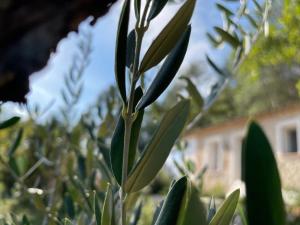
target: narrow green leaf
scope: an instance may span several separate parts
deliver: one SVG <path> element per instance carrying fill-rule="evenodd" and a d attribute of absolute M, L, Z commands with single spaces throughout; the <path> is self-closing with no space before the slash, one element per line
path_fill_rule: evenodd
<path fill-rule="evenodd" d="M 171 51 L 178 41 L 184 32 L 191 18 L 195 6 L 196 0 L 187 0 L 179 10 L 154 41 L 146 53 L 141 63 L 140 69 L 140 73 L 144 72 L 156 65 Z"/>
<path fill-rule="evenodd" d="M 208 212 L 207 221 L 210 222 L 216 213 L 216 207 L 214 198 L 212 197 L 210 201 L 209 206 Z"/>
<path fill-rule="evenodd" d="M 152 1 L 152 5 L 150 11 L 150 12 L 147 19 L 149 21 L 156 17 L 162 10 L 165 6 L 167 4 L 168 0 L 154 0 Z"/>
<path fill-rule="evenodd" d="M 126 61 L 127 41 L 127 37 L 129 21 L 130 9 L 130 0 L 125 0 L 120 17 L 119 22 L 117 36 L 116 44 L 115 61 L 115 74 L 117 85 L 119 89 L 123 102 L 126 103 Z"/>
<path fill-rule="evenodd" d="M 111 145 L 110 158 L 111 162 L 112 170 L 117 182 L 121 185 L 122 175 L 122 170 L 123 160 L 122 162 L 123 154 L 124 139 L 125 129 L 125 124 L 122 115 L 120 115 L 114 132 L 112 138 Z"/>
<path fill-rule="evenodd" d="M 232 46 L 234 48 L 238 47 L 241 43 L 239 39 L 228 32 L 219 27 L 214 27 L 214 28 L 218 34 L 222 37 L 222 39 Z"/>
<path fill-rule="evenodd" d="M 137 106 L 137 111 L 146 107 L 155 101 L 165 90 L 169 85 L 175 76 L 181 65 L 187 50 L 188 45 L 191 32 L 191 28 L 189 25 L 187 29 L 183 34 L 173 50 L 171 52 L 163 64 L 158 73 L 147 90 L 145 94 L 141 99 Z"/>
<path fill-rule="evenodd" d="M 164 164 L 175 142 L 183 129 L 189 114 L 190 104 L 189 100 L 183 100 L 177 104 L 170 110 L 165 114 L 159 126 L 151 140 L 144 151 L 141 157 L 129 175 L 125 188 L 125 192 L 135 192 L 141 189 L 151 182 L 151 181 L 157 174 Z"/>
<path fill-rule="evenodd" d="M 110 184 L 108 184 L 108 185 L 104 202 L 103 208 L 102 210 L 101 225 L 114 225 L 114 202 L 113 195 Z"/>
<path fill-rule="evenodd" d="M 184 202 L 182 203 L 181 210 L 180 219 L 177 224 L 178 225 L 205 225 L 207 224 L 206 215 L 206 211 L 203 204 L 200 199 L 200 195 L 197 189 L 189 182 L 188 189 L 185 194 L 186 202 L 184 206 Z"/>
<path fill-rule="evenodd" d="M 100 207 L 99 202 L 96 191 L 94 193 L 94 213 L 96 221 L 96 225 L 101 225 L 101 211 Z"/>
<path fill-rule="evenodd" d="M 24 129 L 20 128 L 14 141 L 13 140 L 13 144 L 10 147 L 8 151 L 8 156 L 11 157 L 15 152 L 19 146 L 21 142 L 23 134 L 23 130 Z"/>
<path fill-rule="evenodd" d="M 217 38 L 213 37 L 210 33 L 206 33 L 206 35 L 209 40 L 213 46 L 217 48 L 222 42 L 223 41 L 217 40 Z"/>
<path fill-rule="evenodd" d="M 86 162 L 85 157 L 83 157 L 80 153 L 77 157 L 77 168 L 79 177 L 83 180 L 86 178 Z"/>
<path fill-rule="evenodd" d="M 141 0 L 134 0 L 134 6 L 136 18 L 140 18 L 141 4 Z"/>
<path fill-rule="evenodd" d="M 120 115 L 112 138 L 111 145 L 110 158 L 113 172 L 116 179 L 119 184 L 121 184 L 122 176 L 123 153 L 124 143 L 125 127 L 124 118 Z M 140 133 L 144 112 L 143 110 L 139 111 L 135 120 L 132 126 L 130 145 L 129 151 L 128 162 L 128 174 L 132 168 L 135 161 L 138 144 Z M 141 87 L 138 87 L 135 92 L 134 107 L 141 98 L 143 94 Z"/>
<path fill-rule="evenodd" d="M 247 14 L 246 17 L 250 23 L 254 28 L 258 29 L 259 27 L 256 21 L 255 20 L 251 15 Z"/>
<path fill-rule="evenodd" d="M 8 165 L 9 164 L 11 170 L 18 176 L 20 176 L 20 171 L 19 167 L 17 163 L 17 161 L 14 156 L 11 156 L 9 159 Z"/>
<path fill-rule="evenodd" d="M 154 225 L 157 220 L 158 217 L 162 208 L 164 201 L 162 201 L 164 200 L 160 201 L 160 203 L 156 206 L 155 211 L 154 211 L 152 220 L 151 225 Z M 170 190 L 172 188 L 173 184 L 173 182 L 170 186 Z M 175 184 L 175 181 L 174 182 Z"/>
<path fill-rule="evenodd" d="M 184 202 L 184 198 L 187 188 L 187 177 L 183 177 L 177 181 L 172 187 L 167 195 L 166 200 L 165 200 L 159 215 L 156 221 L 155 225 L 173 225 L 177 224 L 179 217 L 181 207 L 183 200 Z"/>
<path fill-rule="evenodd" d="M 182 80 L 186 81 L 187 85 L 187 89 L 189 94 L 196 104 L 198 108 L 198 109 L 202 109 L 204 104 L 203 98 L 202 97 L 194 83 L 192 82 L 190 78 L 186 77 L 181 77 Z"/>
<path fill-rule="evenodd" d="M 249 126 L 247 135 L 243 145 L 244 174 L 246 187 L 246 194 L 247 198 L 246 202 L 249 225 L 283 225 L 286 221 L 284 205 L 281 190 L 281 184 L 278 170 L 275 158 L 270 144 L 261 127 L 256 122 L 251 122 Z"/>
<path fill-rule="evenodd" d="M 240 193 L 239 189 L 229 195 L 223 203 L 220 208 L 216 213 L 209 224 L 210 225 L 229 225 L 231 221 L 237 206 L 239 198 Z"/>
<path fill-rule="evenodd" d="M 219 3 L 216 3 L 217 8 L 222 11 L 228 16 L 231 16 L 235 14 L 230 10 L 224 6 Z"/>
<path fill-rule="evenodd" d="M 264 10 L 263 9 L 259 3 L 258 4 L 257 0 L 253 0 L 253 4 L 254 3 L 256 8 L 259 12 L 263 13 Z"/>
<path fill-rule="evenodd" d="M 135 210 L 133 214 L 133 219 L 131 223 L 129 224 L 132 225 L 138 225 L 138 223 L 140 219 L 143 205 L 141 201 L 140 203 L 136 209 Z"/>
<path fill-rule="evenodd" d="M 1 122 L 0 123 L 0 130 L 3 129 L 10 127 L 14 125 L 19 122 L 20 118 L 21 117 L 13 117 L 5 121 Z"/>
<path fill-rule="evenodd" d="M 206 59 L 207 61 L 210 65 L 219 75 L 227 77 L 225 76 L 228 76 L 225 72 L 218 67 L 206 54 Z"/>
<path fill-rule="evenodd" d="M 64 207 L 67 214 L 71 219 L 74 219 L 75 215 L 75 209 L 73 200 L 70 194 L 66 193 L 64 196 Z"/>
<path fill-rule="evenodd" d="M 30 225 L 30 223 L 26 215 L 23 215 L 22 221 L 22 225 Z"/>
<path fill-rule="evenodd" d="M 136 34 L 135 30 L 132 30 L 129 34 L 127 40 L 127 52 L 126 65 L 129 69 L 130 68 L 133 62 L 134 58 L 136 42 Z"/>

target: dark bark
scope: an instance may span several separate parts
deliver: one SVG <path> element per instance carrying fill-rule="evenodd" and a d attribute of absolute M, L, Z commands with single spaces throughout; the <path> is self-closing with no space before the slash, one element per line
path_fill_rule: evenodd
<path fill-rule="evenodd" d="M 77 31 L 79 23 L 88 17 L 93 16 L 93 23 L 100 17 L 107 13 L 110 7 L 116 0 L 0 0 L 0 95 L 0 101 L 5 101 L 26 102 L 25 96 L 29 90 L 29 76 L 33 73 L 43 68 L 47 63 L 51 52 L 55 51 L 58 42 L 63 38 L 71 31 Z"/>

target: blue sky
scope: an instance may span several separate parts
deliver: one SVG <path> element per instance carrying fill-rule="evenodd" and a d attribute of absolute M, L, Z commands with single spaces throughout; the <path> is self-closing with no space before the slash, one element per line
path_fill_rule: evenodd
<path fill-rule="evenodd" d="M 99 19 L 93 27 L 88 26 L 87 20 L 81 24 L 81 29 L 90 31 L 93 35 L 91 61 L 85 72 L 84 79 L 85 88 L 83 94 L 80 104 L 81 110 L 94 103 L 101 92 L 114 82 L 114 55 L 115 37 L 121 2 L 114 5 L 106 16 Z M 46 67 L 31 77 L 31 91 L 27 97 L 29 105 L 34 105 L 38 104 L 42 107 L 48 104 L 51 100 L 56 100 L 52 110 L 56 110 L 61 103 L 60 95 L 60 91 L 63 87 L 63 77 L 70 67 L 74 55 L 76 51 L 76 47 L 79 37 L 77 33 L 72 32 L 64 39 L 59 44 L 55 53 L 53 53 Z M 226 51 L 215 53 L 205 36 L 206 31 L 211 31 L 213 26 L 222 24 L 220 13 L 215 8 L 215 1 L 198 0 L 192 22 L 193 31 L 188 51 L 184 63 L 181 68 L 182 73 L 192 63 L 197 63 L 202 62 L 206 53 L 211 55 L 220 62 L 226 57 Z M 156 18 L 152 22 L 144 42 L 144 52 L 154 38 L 168 21 L 173 16 L 180 4 L 169 4 L 164 9 L 160 15 Z M 135 19 L 132 14 L 132 21 Z"/>

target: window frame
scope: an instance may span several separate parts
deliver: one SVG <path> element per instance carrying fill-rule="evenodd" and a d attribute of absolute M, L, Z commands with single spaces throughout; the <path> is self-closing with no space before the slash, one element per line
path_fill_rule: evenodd
<path fill-rule="evenodd" d="M 209 171 L 219 172 L 223 170 L 224 166 L 224 143 L 222 138 L 221 135 L 216 135 L 208 138 L 204 141 L 204 150 L 205 154 L 204 161 L 204 165 L 206 165 L 207 166 Z M 210 147 L 214 144 L 217 144 L 217 151 L 218 157 L 217 168 L 212 170 L 210 160 L 211 159 L 210 156 L 212 148 Z"/>
<path fill-rule="evenodd" d="M 276 132 L 276 152 L 282 154 L 287 153 L 291 154 L 295 153 L 299 154 L 300 152 L 300 119 L 298 118 L 291 118 L 280 121 L 277 123 L 275 128 Z M 294 129 L 292 128 L 296 129 L 297 137 L 297 150 L 298 151 L 294 152 L 287 151 L 286 144 L 286 133 L 288 129 Z"/>

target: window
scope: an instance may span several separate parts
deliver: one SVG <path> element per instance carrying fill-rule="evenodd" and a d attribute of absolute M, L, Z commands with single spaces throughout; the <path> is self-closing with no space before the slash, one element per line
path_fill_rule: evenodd
<path fill-rule="evenodd" d="M 210 169 L 214 170 L 218 170 L 219 168 L 218 169 L 219 161 L 219 157 L 218 144 L 216 143 L 212 143 L 211 146 L 210 151 L 209 149 L 210 153 Z"/>
<path fill-rule="evenodd" d="M 230 177 L 231 181 L 241 180 L 242 178 L 242 148 L 244 137 L 244 130 L 240 130 L 232 134 L 230 138 L 230 148 L 229 146 L 230 154 Z"/>
<path fill-rule="evenodd" d="M 289 118 L 279 122 L 276 126 L 276 147 L 278 152 L 284 152 L 295 153 L 300 152 L 299 146 L 300 122 L 299 118 Z"/>
<path fill-rule="evenodd" d="M 219 139 L 215 140 L 210 140 L 210 141 L 206 143 L 206 151 L 207 155 L 206 160 L 206 165 L 207 165 L 209 170 L 216 171 L 222 170 L 223 166 L 223 151 L 221 143 Z"/>
<path fill-rule="evenodd" d="M 297 152 L 298 150 L 297 136 L 297 132 L 296 128 L 290 128 L 285 130 L 285 150 L 288 152 Z"/>

